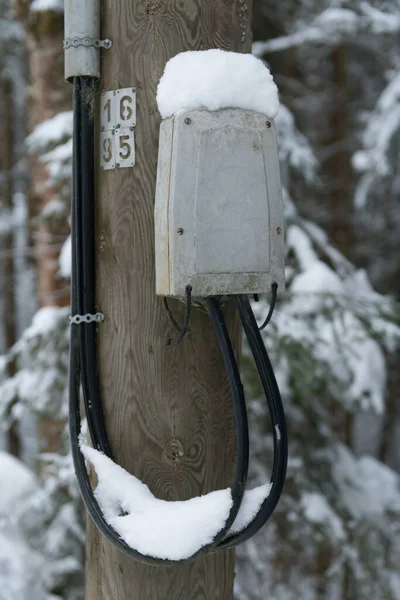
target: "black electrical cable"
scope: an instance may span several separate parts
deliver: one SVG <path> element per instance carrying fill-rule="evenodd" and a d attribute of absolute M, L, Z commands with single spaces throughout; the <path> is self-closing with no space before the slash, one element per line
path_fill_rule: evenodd
<path fill-rule="evenodd" d="M 192 303 L 191 292 L 192 294 L 192 288 L 189 284 L 185 289 L 186 295 L 186 310 L 184 324 L 181 331 L 176 343 L 178 344 L 181 343 L 187 333 L 188 333 L 191 315 Z"/>
<path fill-rule="evenodd" d="M 273 283 L 271 287 L 272 291 L 271 294 L 271 301 L 269 311 L 265 320 L 261 326 L 259 328 L 260 331 L 264 330 L 269 323 L 272 317 L 274 310 L 276 302 L 278 285 L 277 283 Z"/>
<path fill-rule="evenodd" d="M 81 420 L 79 404 L 80 371 L 79 358 L 79 339 L 77 332 L 78 325 L 71 325 L 70 383 L 70 412 L 69 417 L 72 454 L 80 492 L 86 507 L 95 525 L 105 537 L 124 553 L 141 562 L 156 566 L 172 564 L 185 561 L 172 561 L 146 556 L 132 549 L 106 521 L 90 484 L 84 458 L 79 448 Z M 231 492 L 233 504 L 224 527 L 219 531 L 212 543 L 200 549 L 197 553 L 190 557 L 190 561 L 203 552 L 217 547 L 228 531 L 237 515 L 244 492 L 247 475 L 248 459 L 247 418 L 242 387 L 235 361 L 231 359 L 233 352 L 223 317 L 216 304 L 214 311 L 217 336 L 221 349 L 224 353 L 225 361 L 229 374 L 229 381 L 233 398 L 243 398 L 243 401 L 234 403 L 235 421 L 239 421 L 242 425 L 237 432 L 236 443 L 236 463 L 234 480 L 239 483 L 233 486 Z M 71 309 L 76 308 L 76 284 L 73 280 Z"/>
<path fill-rule="evenodd" d="M 121 550 L 129 553 L 129 547 L 119 537 L 115 541 L 114 531 L 105 523 L 92 489 L 87 474 L 85 462 L 79 446 L 79 439 L 81 427 L 80 402 L 81 374 L 81 346 L 80 331 L 82 327 L 71 324 L 70 345 L 69 394 L 69 424 L 72 456 L 81 495 L 85 505 L 94 523 L 107 539 L 114 542 Z M 81 257 L 77 249 L 81 234 L 79 207 L 82 200 L 81 173 L 81 116 L 80 107 L 82 91 L 82 78 L 74 78 L 74 94 L 73 98 L 74 106 L 74 134 L 72 192 L 72 217 L 71 228 L 74 233 L 75 241 L 72 245 L 71 301 L 71 314 L 81 314 L 81 298 L 79 281 L 81 280 Z"/>
<path fill-rule="evenodd" d="M 251 522 L 241 531 L 228 536 L 220 545 L 220 549 L 235 546 L 245 541 L 254 535 L 266 522 L 270 517 L 275 509 L 283 490 L 286 475 L 288 452 L 288 446 L 286 422 L 281 397 L 270 360 L 254 316 L 248 297 L 244 295 L 236 295 L 235 299 L 240 318 L 253 355 L 267 401 L 273 427 L 274 443 L 274 458 L 272 472 L 270 480 L 271 488 L 268 496 L 263 502 L 258 512 Z"/>
<path fill-rule="evenodd" d="M 243 389 L 237 365 L 218 299 L 214 297 L 204 299 L 216 335 L 223 359 L 232 398 L 236 435 L 236 458 L 232 491 L 233 504 L 225 525 L 215 537 L 213 542 L 199 550 L 192 558 L 203 552 L 234 546 L 252 536 L 270 517 L 281 495 L 285 478 L 287 458 L 287 435 L 282 403 L 271 365 L 247 296 L 235 296 L 236 305 L 253 354 L 267 400 L 274 429 L 274 458 L 271 480 L 271 490 L 254 519 L 240 532 L 229 534 L 229 530 L 239 510 L 243 496 L 247 475 L 249 453 L 247 416 Z M 94 183 L 94 104 L 95 82 L 91 77 L 76 77 L 74 81 L 74 122 L 72 240 L 72 315 L 94 314 L 96 310 L 95 299 Z M 72 453 L 80 491 L 87 509 L 96 526 L 121 551 L 142 562 L 153 565 L 173 564 L 181 561 L 169 561 L 144 555 L 130 547 L 106 521 L 92 489 L 79 443 L 81 422 L 79 393 L 81 383 L 89 430 L 93 446 L 112 459 L 111 450 L 107 435 L 101 403 L 97 366 L 96 341 L 96 323 L 86 323 L 78 325 L 73 323 L 71 327 L 70 376 L 70 428 Z M 191 310 L 191 289 L 187 288 L 187 308 L 183 332 L 188 330 Z M 276 284 L 274 284 L 270 310 L 265 324 L 270 320 L 276 300 Z"/>
<path fill-rule="evenodd" d="M 169 319 L 172 324 L 178 332 L 179 334 L 176 344 L 181 343 L 184 338 L 189 331 L 189 327 L 191 315 L 192 305 L 192 298 L 191 296 L 192 288 L 189 284 L 185 289 L 186 295 L 186 307 L 184 323 L 182 327 L 179 326 L 172 313 L 169 307 L 167 298 L 163 296 L 163 304 L 166 311 Z"/>
<path fill-rule="evenodd" d="M 94 153 L 89 140 L 83 141 L 84 136 L 90 134 L 92 127 L 83 121 L 93 119 L 92 113 L 87 113 L 81 105 L 88 102 L 93 89 L 90 78 L 76 77 L 74 83 L 73 172 L 72 215 L 71 229 L 72 235 L 71 311 L 72 315 L 83 314 L 83 304 L 89 301 L 83 299 L 88 287 L 83 285 L 84 239 L 82 228 L 83 202 L 93 202 L 93 195 L 89 198 L 83 196 L 83 189 L 88 194 L 88 183 L 83 185 L 83 167 L 93 173 Z M 71 324 L 70 351 L 69 394 L 70 399 L 69 410 L 69 423 L 72 455 L 79 488 L 84 503 L 94 523 L 104 536 L 123 552 L 141 561 L 141 555 L 127 545 L 119 535 L 106 521 L 92 489 L 86 468 L 85 460 L 80 449 L 81 420 L 80 409 L 80 396 L 82 361 L 86 340 L 85 329 L 93 325 L 85 322 L 84 326 Z M 104 426 L 104 420 L 99 413 L 99 406 L 92 402 L 87 385 L 82 384 L 87 420 L 93 446 L 111 457 L 111 452 L 103 450 L 107 438 Z M 160 561 L 145 556 L 147 564 L 159 564 Z M 97 433 L 104 428 L 104 438 Z M 93 154 L 83 154 L 84 148 Z"/>
<path fill-rule="evenodd" d="M 72 237 L 73 255 L 72 292 L 72 314 L 95 313 L 94 209 L 94 124 L 93 120 L 94 82 L 90 77 L 74 78 L 74 123 Z M 96 326 L 93 322 L 79 325 L 71 324 L 70 417 L 70 431 L 73 458 L 80 491 L 89 514 L 99 530 L 123 552 L 145 564 L 162 565 L 178 561 L 168 561 L 144 555 L 129 547 L 106 521 L 91 487 L 83 456 L 79 447 L 80 426 L 79 383 L 81 379 L 87 419 L 93 446 L 112 459 L 111 451 L 106 431 L 100 397 L 96 355 Z M 229 381 L 233 403 L 236 432 L 236 448 L 237 452 L 232 493 L 233 504 L 226 522 L 211 544 L 199 550 L 197 554 L 216 547 L 225 536 L 237 515 L 244 493 L 248 467 L 248 428 L 244 395 L 239 374 L 222 314 L 216 305 L 213 312 L 216 317 L 216 332 L 226 367 L 229 371 Z"/>
<path fill-rule="evenodd" d="M 206 303 L 210 318 L 213 325 L 222 356 L 229 386 L 232 398 L 240 398 L 240 401 L 233 401 L 233 407 L 234 419 L 236 432 L 234 484 L 231 489 L 231 493 L 233 501 L 233 507 L 240 506 L 244 495 L 248 469 L 249 457 L 249 443 L 247 413 L 243 388 L 235 356 L 222 312 L 219 306 L 218 300 L 214 297 L 207 297 Z M 220 546 L 234 521 L 237 515 L 238 510 L 232 520 L 233 513 L 232 509 L 225 528 L 224 535 L 219 535 L 217 541 L 212 544 L 215 546 Z M 242 424 L 238 429 L 238 423 Z"/>
<path fill-rule="evenodd" d="M 76 256 L 75 261 L 77 292 L 77 310 L 74 314 L 95 314 L 95 284 L 94 195 L 94 122 L 95 81 L 89 77 L 74 78 L 74 127 L 73 136 L 74 140 L 73 161 L 73 211 L 74 221 L 73 234 L 76 245 Z M 83 372 L 91 372 L 95 376 L 88 378 L 82 378 L 82 388 L 89 429 L 93 445 L 111 458 L 111 450 L 108 442 L 101 403 L 98 383 L 95 333 L 96 323 L 89 323 L 79 328 L 81 368 Z"/>

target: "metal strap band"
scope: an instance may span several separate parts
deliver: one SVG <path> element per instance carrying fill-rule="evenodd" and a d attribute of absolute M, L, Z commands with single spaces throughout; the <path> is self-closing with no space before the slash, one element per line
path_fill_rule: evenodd
<path fill-rule="evenodd" d="M 109 49 L 112 47 L 112 42 L 110 39 L 100 40 L 86 37 L 82 38 L 75 37 L 73 38 L 69 38 L 65 40 L 63 45 L 64 49 L 68 49 L 68 48 L 81 46 L 90 47 Z"/>
<path fill-rule="evenodd" d="M 70 316 L 69 319 L 70 324 L 78 324 L 96 322 L 101 322 L 105 319 L 104 314 L 100 313 L 92 314 L 87 313 L 89 314 L 82 315 L 78 315 Z"/>

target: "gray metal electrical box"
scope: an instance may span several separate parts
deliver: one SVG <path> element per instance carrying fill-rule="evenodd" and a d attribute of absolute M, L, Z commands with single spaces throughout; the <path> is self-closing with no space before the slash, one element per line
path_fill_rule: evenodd
<path fill-rule="evenodd" d="M 279 291 L 284 290 L 284 252 L 283 207 L 279 169 L 277 143 L 274 122 L 260 113 L 239 109 L 225 109 L 213 112 L 200 109 L 182 112 L 161 122 L 155 210 L 156 290 L 158 295 L 184 297 L 186 286 L 191 285 L 193 297 L 229 294 L 249 294 L 270 292 L 272 282 L 277 282 Z"/>

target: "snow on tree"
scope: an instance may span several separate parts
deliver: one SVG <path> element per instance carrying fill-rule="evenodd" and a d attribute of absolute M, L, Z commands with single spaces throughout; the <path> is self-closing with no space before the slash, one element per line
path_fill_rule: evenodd
<path fill-rule="evenodd" d="M 0 484 L 2 491 L 2 496 L 0 500 L 0 586 L 2 598 L 13 600 L 24 600 L 29 597 L 33 600 L 45 600 L 45 595 L 42 579 L 36 575 L 45 567 L 43 556 L 38 552 L 29 547 L 25 530 L 22 522 L 20 508 L 27 497 L 37 492 L 38 486 L 33 473 L 18 460 L 5 452 L 0 452 Z"/>
<path fill-rule="evenodd" d="M 396 167 L 393 163 L 397 156 L 398 145 L 395 136 L 400 131 L 400 70 L 388 70 L 389 83 L 380 96 L 375 108 L 368 116 L 368 125 L 362 136 L 363 148 L 353 155 L 353 167 L 362 174 L 355 193 L 355 203 L 358 209 L 363 209 L 368 201 L 368 197 L 380 180 L 392 176 Z"/>
<path fill-rule="evenodd" d="M 367 34 L 386 39 L 388 35 L 398 34 L 400 27 L 399 7 L 397 2 L 388 3 L 391 9 L 380 10 L 366 2 L 354 3 L 349 2 L 350 7 L 355 4 L 354 8 L 328 7 L 311 20 L 310 24 L 307 19 L 296 21 L 294 32 L 263 42 L 254 42 L 253 53 L 259 56 L 305 45 L 322 44 L 326 46 L 336 46 L 345 42 L 353 42 L 356 35 Z M 355 195 L 355 203 L 358 208 L 364 208 L 369 191 L 379 177 L 387 176 L 392 171 L 390 151 L 394 136 L 400 130 L 400 73 L 398 69 L 397 55 L 390 55 L 386 69 L 387 85 L 379 97 L 375 107 L 368 114 L 368 125 L 361 138 L 364 149 L 356 152 L 353 159 L 353 164 L 356 170 L 364 174 L 357 187 Z"/>
<path fill-rule="evenodd" d="M 34 555 L 41 556 L 46 565 L 43 569 L 43 589 L 55 595 L 60 594 L 63 599 L 76 600 L 82 596 L 82 567 L 84 532 L 82 518 L 83 514 L 69 450 L 68 432 L 66 424 L 62 433 L 56 432 L 57 439 L 63 443 L 56 453 L 43 452 L 37 457 L 40 475 L 36 490 L 23 499 L 18 509 L 29 539 L 29 546 Z M 36 313 L 31 324 L 7 356 L 2 357 L 3 374 L 8 360 L 16 361 L 19 368 L 13 378 L 6 377 L 0 382 L 1 420 L 4 424 L 7 415 L 14 419 L 21 419 L 25 412 L 59 422 L 65 422 L 67 415 L 67 393 L 69 326 L 68 322 L 69 308 L 44 307 Z M 9 414 L 8 405 L 13 408 Z"/>
<path fill-rule="evenodd" d="M 276 34 L 265 41 L 256 41 L 253 46 L 253 52 L 279 66 L 278 82 L 282 82 L 283 92 L 302 130 L 310 140 L 320 160 L 319 178 L 322 174 L 323 187 L 316 187 L 310 198 L 302 201 L 302 210 L 313 211 L 324 227 L 334 229 L 343 218 L 337 205 L 337 197 L 332 193 L 333 203 L 329 208 L 330 188 L 339 188 L 343 213 L 347 215 L 347 224 L 342 222 L 342 229 L 348 228 L 346 255 L 351 252 L 352 258 L 365 265 L 374 283 L 388 292 L 399 274 L 395 251 L 400 229 L 400 217 L 397 209 L 398 181 L 399 83 L 399 6 L 397 0 L 374 2 L 350 0 L 345 2 L 297 3 L 294 10 L 292 3 L 285 1 L 276 6 L 267 0 L 255 3 L 257 18 L 261 17 Z M 345 174 L 342 163 L 339 169 L 340 152 L 347 164 Z M 346 207 L 345 195 L 350 199 Z"/>
<path fill-rule="evenodd" d="M 19 340 L 0 360 L 0 412 L 3 429 L 22 419 L 38 420 L 46 429 L 47 449 L 30 458 L 30 463 L 37 464 L 34 488 L 17 501 L 10 502 L 6 510 L 8 516 L 1 531 L 4 553 L 11 557 L 18 552 L 26 568 L 17 561 L 6 562 L 1 558 L 2 590 L 10 590 L 8 597 L 13 600 L 40 600 L 62 598 L 76 600 L 82 597 L 82 569 L 84 536 L 83 515 L 71 460 L 68 452 L 67 401 L 68 346 L 69 342 L 68 307 L 45 306 L 37 312 L 30 325 L 22 334 Z M 60 61 L 57 65 L 57 80 L 63 83 L 63 94 L 57 96 L 50 88 L 39 97 L 44 103 L 44 113 L 40 113 L 38 102 L 33 103 L 34 116 L 30 110 L 32 132 L 23 149 L 35 156 L 35 185 L 47 202 L 36 211 L 29 210 L 30 217 L 36 212 L 36 225 L 43 226 L 34 238 L 46 242 L 49 250 L 57 256 L 65 235 L 64 231 L 70 203 L 72 112 L 66 111 L 58 112 L 65 105 L 70 106 L 68 86 L 64 84 Z M 62 2 L 33 2 L 30 7 L 26 2 L 14 2 L 24 20 L 30 12 L 29 33 L 40 20 L 40 12 L 51 10 L 58 25 L 59 38 L 62 42 Z M 18 32 L 21 47 L 24 33 L 22 25 L 13 18 L 7 2 L 1 9 L 5 33 Z M 7 41 L 6 65 L 14 78 L 24 72 L 13 68 L 10 46 Z M 31 67 L 36 65 L 36 78 L 30 91 L 32 93 L 44 73 L 31 52 Z M 16 188 L 20 190 L 18 178 L 26 178 L 27 162 L 20 161 L 16 170 Z M 21 86 L 18 79 L 16 104 L 25 102 L 26 78 Z M 28 286 L 24 280 L 17 293 L 27 295 Z M 15 375 L 10 377 L 6 367 L 12 363 L 16 365 Z M 57 274 L 58 266 L 56 261 L 54 270 L 59 289 L 62 276 Z M 52 119 L 52 106 L 46 104 L 49 98 L 54 104 L 56 115 Z M 4 472 L 4 460 L 0 466 L 0 479 Z M 63 288 L 68 290 L 68 282 L 63 281 Z M 62 47 L 57 51 L 62 57 Z"/>
<path fill-rule="evenodd" d="M 398 307 L 392 299 L 373 292 L 365 271 L 357 269 L 330 244 L 326 233 L 313 223 L 301 217 L 296 206 L 305 187 L 290 185 L 302 175 L 315 185 L 317 162 L 305 137 L 297 132 L 290 111 L 285 107 L 277 121 L 283 174 L 285 183 L 299 195 L 291 199 L 286 189 L 287 289 L 265 334 L 265 339 L 278 379 L 286 408 L 290 442 L 287 484 L 275 517 L 263 531 L 238 550 L 238 575 L 235 588 L 237 600 L 256 600 L 267 597 L 275 600 L 301 600 L 333 599 L 400 598 L 398 568 L 400 546 L 398 540 L 400 505 L 399 477 L 374 457 L 356 457 L 343 425 L 347 414 L 359 414 L 363 411 L 385 412 L 386 393 L 386 353 L 399 347 Z M 264 480 L 268 475 L 266 458 L 272 453 L 272 436 L 268 429 L 267 409 L 258 398 L 261 394 L 254 368 L 245 357 L 247 385 L 254 398 L 250 406 L 250 417 L 255 467 L 251 483 Z M 268 307 L 263 303 L 254 307 L 261 320 Z"/>
<path fill-rule="evenodd" d="M 84 534 L 83 514 L 69 450 L 68 429 L 66 424 L 68 411 L 68 399 L 69 307 L 46 306 L 40 309 L 34 316 L 31 324 L 23 333 L 20 339 L 2 360 L 0 374 L 0 420 L 4 423 L 9 419 L 20 420 L 25 413 L 32 414 L 48 424 L 49 430 L 47 438 L 52 451 L 41 452 L 38 457 L 40 484 L 36 493 L 31 495 L 23 510 L 27 524 L 31 549 L 45 559 L 46 567 L 43 577 L 43 588 L 55 598 L 59 592 L 63 599 L 76 600 L 82 596 L 82 569 Z M 45 217 L 49 219 L 57 218 L 59 211 L 63 216 L 68 208 L 66 203 L 70 188 L 72 148 L 71 144 L 72 126 L 72 112 L 64 112 L 38 126 L 27 140 L 27 146 L 45 159 L 50 174 L 49 185 L 59 193 L 45 208 Z M 6 377 L 5 367 L 8 361 L 13 361 L 19 366 L 14 378 Z M 54 423 L 61 424 L 52 432 L 50 428 Z"/>
<path fill-rule="evenodd" d="M 342 415 L 371 409 L 380 414 L 385 408 L 386 372 L 384 350 L 399 343 L 400 330 L 392 322 L 394 308 L 391 301 L 373 292 L 364 272 L 351 269 L 329 245 L 323 232 L 294 213 L 288 222 L 287 236 L 288 290 L 278 306 L 265 338 L 283 395 L 289 430 L 289 463 L 286 487 L 275 518 L 256 538 L 238 550 L 239 570 L 237 598 L 299 598 L 313 600 L 319 597 L 363 599 L 373 597 L 400 598 L 398 578 L 399 547 L 397 534 L 400 512 L 399 480 L 395 473 L 372 457 L 357 458 L 343 438 L 341 427 Z M 268 437 L 266 408 L 258 398 L 257 376 L 246 375 L 254 396 L 250 409 L 257 480 L 266 478 L 266 456 L 271 456 L 272 437 Z M 251 580 L 260 582 L 258 588 L 249 594 Z M 263 305 L 257 311 L 261 317 L 267 308 Z"/>

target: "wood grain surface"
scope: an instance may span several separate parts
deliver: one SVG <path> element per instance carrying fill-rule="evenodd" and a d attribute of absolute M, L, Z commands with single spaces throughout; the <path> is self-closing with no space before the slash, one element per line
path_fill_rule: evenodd
<path fill-rule="evenodd" d="M 229 486 L 232 482 L 235 437 L 230 399 L 221 358 L 209 319 L 198 309 L 193 310 L 190 333 L 179 347 L 175 345 L 177 334 L 169 322 L 161 301 L 155 294 L 154 247 L 154 220 L 153 216 L 160 117 L 156 105 L 156 88 L 167 59 L 184 50 L 218 47 L 243 52 L 251 50 L 250 0 L 102 0 L 102 37 L 114 40 L 112 50 L 103 52 L 100 91 L 133 86 L 137 88 L 136 167 L 99 173 L 97 181 L 97 303 L 106 318 L 99 328 L 99 356 L 101 389 L 108 430 L 114 455 L 121 465 L 146 483 L 157 497 L 172 500 L 182 500 Z M 86 558 L 86 600 L 231 600 L 233 596 L 234 552 L 228 551 L 203 557 L 186 564 L 162 568 L 144 566 L 122 555 L 98 534 L 93 525 L 89 522 Z M 231 306 L 227 306 L 226 314 L 237 352 L 240 346 L 240 328 Z M 172 299 L 171 306 L 178 321 L 183 321 L 184 307 Z"/>

